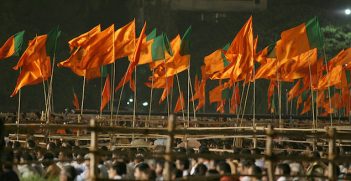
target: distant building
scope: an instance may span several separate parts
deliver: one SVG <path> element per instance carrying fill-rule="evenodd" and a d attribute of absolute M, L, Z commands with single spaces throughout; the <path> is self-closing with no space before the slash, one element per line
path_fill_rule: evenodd
<path fill-rule="evenodd" d="M 172 10 L 196 11 L 221 12 L 243 12 L 247 11 L 249 12 L 255 10 L 265 10 L 267 7 L 267 1 L 269 0 L 162 0 L 164 1 L 168 1 L 170 4 Z"/>

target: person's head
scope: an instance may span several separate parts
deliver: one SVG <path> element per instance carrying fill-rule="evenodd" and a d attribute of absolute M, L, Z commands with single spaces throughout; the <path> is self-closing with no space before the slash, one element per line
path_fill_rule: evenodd
<path fill-rule="evenodd" d="M 56 149 L 56 144 L 53 142 L 49 142 L 47 145 L 47 150 L 50 151 L 55 151 Z"/>
<path fill-rule="evenodd" d="M 262 169 L 259 167 L 255 165 L 254 165 L 250 168 L 249 173 L 249 175 L 255 175 L 252 179 L 252 181 L 261 180 L 262 178 Z"/>
<path fill-rule="evenodd" d="M 20 162 L 23 163 L 27 163 L 33 160 L 33 157 L 27 152 L 23 152 L 21 155 L 21 157 Z"/>
<path fill-rule="evenodd" d="M 239 170 L 238 170 L 240 174 L 249 174 L 249 170 L 252 165 L 253 165 L 251 161 L 244 159 L 246 160 L 241 160 L 239 166 Z"/>
<path fill-rule="evenodd" d="M 35 149 L 36 145 L 37 144 L 33 141 L 35 140 L 31 140 L 31 139 L 27 141 L 27 148 L 30 149 Z"/>
<path fill-rule="evenodd" d="M 13 145 L 13 149 L 19 149 L 21 146 L 20 142 L 16 141 L 15 141 Z"/>
<path fill-rule="evenodd" d="M 53 160 L 54 162 L 54 154 L 50 152 L 46 152 L 48 153 L 45 153 L 43 159 L 43 163 L 44 167 L 47 167 L 54 163 Z"/>
<path fill-rule="evenodd" d="M 188 170 L 189 168 L 190 163 L 188 159 L 177 159 L 176 161 L 176 165 L 177 169 L 182 170 Z"/>
<path fill-rule="evenodd" d="M 136 180 L 148 180 L 150 179 L 151 171 L 151 170 L 148 164 L 144 163 L 140 163 L 136 165 L 134 172 L 134 176 Z"/>
<path fill-rule="evenodd" d="M 220 175 L 227 175 L 231 174 L 231 169 L 229 164 L 223 161 L 221 162 L 217 165 L 217 171 L 218 171 Z"/>
<path fill-rule="evenodd" d="M 74 167 L 69 165 L 68 166 L 64 166 L 62 170 L 61 169 L 60 177 L 60 181 L 74 181 L 77 175 L 77 173 Z"/>
<path fill-rule="evenodd" d="M 290 174 L 291 170 L 289 165 L 285 163 L 280 163 L 282 164 L 278 164 L 275 171 L 275 174 L 278 175 L 290 176 Z"/>
<path fill-rule="evenodd" d="M 138 164 L 144 161 L 144 157 L 143 154 L 136 154 L 135 156 L 134 163 L 137 164 Z"/>
<path fill-rule="evenodd" d="M 111 178 L 112 180 L 114 176 L 115 177 L 117 175 L 122 176 L 126 174 L 127 172 L 127 170 L 126 163 L 119 161 L 118 161 L 110 168 L 109 173 L 110 180 Z"/>
<path fill-rule="evenodd" d="M 208 169 L 209 168 L 205 167 L 207 166 L 201 163 L 200 163 L 196 166 L 194 174 L 196 176 L 205 176 Z"/>

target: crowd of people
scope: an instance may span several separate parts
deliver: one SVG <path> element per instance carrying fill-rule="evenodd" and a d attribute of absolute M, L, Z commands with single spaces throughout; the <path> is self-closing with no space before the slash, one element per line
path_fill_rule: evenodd
<path fill-rule="evenodd" d="M 45 148 L 43 146 L 39 146 L 35 139 L 29 137 L 26 143 L 21 143 L 7 140 L 1 152 L 1 159 L 2 169 L 0 173 L 0 180 L 7 180 L 11 181 L 22 180 L 47 180 L 78 181 L 89 180 L 91 177 L 89 169 L 91 167 L 89 150 L 86 146 L 76 146 L 74 142 L 65 142 L 57 141 L 48 143 Z M 175 147 L 173 151 L 179 155 L 184 155 L 184 157 L 175 157 L 174 162 L 170 164 L 171 176 L 172 180 L 183 179 L 196 180 L 209 180 L 232 181 L 252 181 L 267 180 L 267 168 L 263 157 L 250 158 L 250 155 L 263 155 L 263 150 L 258 149 L 236 148 L 233 149 L 234 154 L 240 155 L 240 158 L 222 157 L 216 160 L 215 155 L 219 154 L 211 152 L 206 145 L 201 145 L 198 149 Z M 164 177 L 166 170 L 164 157 L 151 157 L 157 153 L 164 153 L 166 147 L 159 145 L 152 148 L 109 148 L 105 146 L 99 148 L 97 159 L 97 168 L 94 176 L 98 178 L 116 180 L 166 180 Z M 314 163 L 295 161 L 284 161 L 274 162 L 275 180 L 281 181 L 296 180 L 326 180 L 327 172 L 327 163 L 320 161 L 312 162 Z M 317 151 L 312 151 L 311 147 L 307 146 L 305 151 L 299 152 L 289 150 L 278 153 L 284 155 L 297 156 L 302 154 L 316 158 L 327 156 Z M 346 180 L 350 179 L 351 168 L 349 163 L 341 163 L 336 168 L 337 175 L 340 180 Z M 193 159 L 186 155 L 196 155 Z M 308 177 L 300 177 L 304 175 L 308 175 Z"/>

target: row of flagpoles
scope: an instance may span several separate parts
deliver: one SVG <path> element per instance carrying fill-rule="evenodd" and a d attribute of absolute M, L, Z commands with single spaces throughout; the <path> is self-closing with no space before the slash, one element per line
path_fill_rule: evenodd
<path fill-rule="evenodd" d="M 69 68 L 77 75 L 83 77 L 83 89 L 80 107 L 77 95 L 74 92 L 74 99 L 73 103 L 76 109 L 80 109 L 83 115 L 85 87 L 86 81 L 103 76 L 102 67 L 112 63 L 111 77 L 107 75 L 101 95 L 100 113 L 110 102 L 111 121 L 116 120 L 113 116 L 114 108 L 115 92 L 121 88 L 117 109 L 117 116 L 120 109 L 124 85 L 128 83 L 134 94 L 134 109 L 133 120 L 135 120 L 137 89 L 136 81 L 137 77 L 136 70 L 138 65 L 148 64 L 152 73 L 145 85 L 151 88 L 149 113 L 151 113 L 153 96 L 153 89 L 164 89 L 159 102 L 167 101 L 167 111 L 171 113 L 168 95 L 172 92 L 175 78 L 177 83 L 179 95 L 173 112 L 183 111 L 187 107 L 187 120 L 189 120 L 190 112 L 190 102 L 192 102 L 193 113 L 203 108 L 206 102 L 206 82 L 210 79 L 219 81 L 218 86 L 209 91 L 209 103 L 217 103 L 217 111 L 224 113 L 227 101 L 229 105 L 229 111 L 239 116 L 244 115 L 251 84 L 253 84 L 253 113 L 255 117 L 256 91 L 256 79 L 263 79 L 270 80 L 268 91 L 268 110 L 275 111 L 275 91 L 278 98 L 278 110 L 281 121 L 282 94 L 281 89 L 283 83 L 294 84 L 288 93 L 288 100 L 292 104 L 295 99 L 297 110 L 303 106 L 301 114 L 311 111 L 314 126 L 315 128 L 318 115 L 329 115 L 332 124 L 332 114 L 339 110 L 344 110 L 345 115 L 349 115 L 350 111 L 349 71 L 351 66 L 351 48 L 345 49 L 328 61 L 325 52 L 324 40 L 317 16 L 297 26 L 282 32 L 279 40 L 269 45 L 259 52 L 256 51 L 258 39 L 254 35 L 251 16 L 231 42 L 220 48 L 204 58 L 204 64 L 201 68 L 201 78 L 195 77 L 194 87 L 192 87 L 190 75 L 190 42 L 191 26 L 182 36 L 178 35 L 170 41 L 164 33 L 157 35 L 156 29 L 146 35 L 146 22 L 137 38 L 136 33 L 135 20 L 116 30 L 113 24 L 102 31 L 99 25 L 69 41 L 70 56 L 66 60 L 59 62 L 56 66 Z M 0 49 L 0 60 L 13 56 L 21 56 L 14 69 L 20 71 L 15 89 L 11 95 L 13 98 L 19 91 L 19 105 L 18 114 L 20 110 L 20 89 L 25 86 L 42 83 L 44 88 L 46 121 L 49 121 L 52 104 L 52 79 L 56 62 L 55 58 L 56 44 L 61 32 L 57 27 L 47 34 L 37 36 L 28 42 L 28 46 L 22 54 L 22 50 L 24 30 L 10 37 Z M 124 57 L 128 57 L 129 65 L 125 74 L 115 87 L 115 61 Z M 180 87 L 178 74 L 187 70 L 187 106 L 184 100 L 184 95 Z M 48 81 L 48 88 L 45 87 L 45 81 Z M 330 93 L 332 88 L 335 94 Z M 198 103 L 195 108 L 195 99 Z M 259 66 L 256 70 L 255 65 Z"/>

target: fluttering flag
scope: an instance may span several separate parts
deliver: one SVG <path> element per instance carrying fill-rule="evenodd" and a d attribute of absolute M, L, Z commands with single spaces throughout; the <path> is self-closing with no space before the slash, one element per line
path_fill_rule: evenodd
<path fill-rule="evenodd" d="M 174 109 L 174 113 L 176 113 L 180 111 L 184 110 L 185 105 L 184 98 L 182 90 L 181 92 L 176 103 L 176 105 Z"/>
<path fill-rule="evenodd" d="M 85 48 L 86 53 L 83 57 L 80 63 L 80 68 L 86 70 L 88 69 L 99 68 L 104 65 L 110 64 L 114 62 L 115 61 L 114 52 L 114 25 L 111 25 L 103 31 L 97 33 L 89 42 L 89 44 L 86 49 Z"/>
<path fill-rule="evenodd" d="M 238 108 L 240 104 L 240 98 L 239 85 L 235 85 L 237 86 L 233 86 L 233 90 L 231 99 L 230 112 L 232 113 L 236 113 Z"/>
<path fill-rule="evenodd" d="M 222 70 L 230 64 L 230 63 L 225 56 L 224 51 L 227 51 L 230 44 L 228 43 L 221 49 L 219 49 L 209 55 L 208 55 L 204 57 L 204 61 L 206 72 L 206 74 L 211 75 L 218 72 Z"/>
<path fill-rule="evenodd" d="M 343 68 L 342 65 L 337 65 L 336 67 L 332 68 L 332 70 L 327 74 L 320 79 L 318 83 L 318 90 L 323 90 L 334 85 L 340 84 L 342 79 Z"/>
<path fill-rule="evenodd" d="M 226 79 L 230 78 L 232 82 L 235 82 L 243 80 L 249 81 L 251 79 L 252 71 L 254 66 L 255 48 L 255 41 L 253 35 L 252 20 L 251 16 L 249 19 L 241 29 L 233 40 L 225 54 L 225 58 L 226 57 L 230 63 L 224 70 L 219 73 L 212 76 L 211 79 Z"/>
<path fill-rule="evenodd" d="M 301 82 L 299 79 L 298 82 L 289 90 L 288 95 L 288 100 L 289 102 L 294 98 L 300 95 L 301 91 L 300 93 L 300 86 Z"/>
<path fill-rule="evenodd" d="M 209 100 L 211 104 L 215 102 L 220 102 L 229 98 L 229 89 L 223 86 L 224 85 L 220 85 L 216 87 L 209 92 Z"/>
<path fill-rule="evenodd" d="M 101 30 L 100 25 L 98 25 L 89 31 L 75 38 L 74 38 L 68 42 L 71 51 L 71 55 L 68 59 L 57 64 L 58 67 L 63 67 L 70 68 L 72 72 L 79 76 L 84 76 L 88 80 L 100 77 L 101 73 L 100 72 L 100 67 L 88 69 L 84 69 L 80 66 L 83 59 L 86 56 L 87 52 L 87 47 L 89 46 L 90 42 L 92 42 L 95 37 Z"/>
<path fill-rule="evenodd" d="M 29 44 L 27 48 L 19 60 L 17 64 L 13 69 L 17 71 L 21 67 L 21 71 L 19 77 L 18 77 L 16 86 L 11 96 L 12 97 L 17 94 L 18 91 L 23 87 L 27 85 L 33 85 L 41 82 L 48 79 L 51 75 L 51 68 L 50 57 L 46 53 L 46 45 L 47 35 L 38 36 L 29 42 Z"/>
<path fill-rule="evenodd" d="M 115 59 L 117 59 L 125 57 L 133 54 L 135 47 L 135 41 L 136 37 L 135 28 L 135 20 L 134 18 L 131 22 L 115 31 L 115 36 L 114 34 L 115 39 L 114 41 L 115 55 Z"/>
<path fill-rule="evenodd" d="M 107 75 L 104 87 L 102 93 L 101 97 L 102 96 L 101 102 L 100 111 L 102 111 L 106 105 L 107 105 L 111 98 L 111 92 L 110 79 L 109 75 Z"/>
<path fill-rule="evenodd" d="M 131 62 L 129 64 L 127 71 L 120 81 L 118 85 L 116 86 L 115 91 L 119 90 L 124 84 L 129 82 L 132 78 L 132 74 L 136 66 L 138 65 L 140 57 L 140 53 L 142 44 L 143 41 L 142 41 L 145 35 L 146 26 L 146 22 L 145 22 L 141 32 L 135 48 Z"/>
<path fill-rule="evenodd" d="M 268 110 L 271 110 L 272 103 L 274 100 L 273 101 L 272 97 L 274 93 L 275 88 L 277 85 L 276 81 L 272 80 L 271 79 L 268 89 L 268 94 L 267 92 L 268 102 L 267 100 L 268 104 Z"/>
<path fill-rule="evenodd" d="M 79 110 L 80 108 L 79 101 L 77 96 L 75 92 L 74 92 L 72 104 L 74 105 L 75 110 Z"/>
<path fill-rule="evenodd" d="M 17 33 L 16 34 L 11 36 L 4 44 L 1 48 L 0 46 L 0 60 L 13 56 L 19 56 L 20 52 L 22 48 L 23 42 L 23 36 L 25 32 L 26 31 L 22 31 Z"/>
<path fill-rule="evenodd" d="M 320 28 L 318 18 L 314 17 L 308 21 L 288 30 L 281 32 L 281 42 L 280 46 L 276 46 L 276 54 L 277 58 L 281 60 L 290 58 L 298 55 L 311 49 L 316 48 L 320 50 L 322 49 L 324 44 L 323 35 Z"/>
<path fill-rule="evenodd" d="M 75 38 L 74 38 L 68 42 L 70 49 L 71 52 L 75 49 L 79 47 L 87 47 L 87 46 L 89 42 L 92 38 L 93 37 L 100 32 L 101 32 L 101 28 L 100 25 L 97 25 L 89 31 L 85 33 L 84 33 L 79 36 Z"/>

